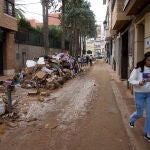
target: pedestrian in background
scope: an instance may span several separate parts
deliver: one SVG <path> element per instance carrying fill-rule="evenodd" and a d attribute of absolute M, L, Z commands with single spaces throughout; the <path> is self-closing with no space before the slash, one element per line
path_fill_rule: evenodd
<path fill-rule="evenodd" d="M 79 67 L 81 67 L 81 56 L 78 56 L 78 59 Z"/>
<path fill-rule="evenodd" d="M 146 115 L 144 127 L 144 139 L 146 139 L 149 143 L 150 141 L 150 52 L 148 52 L 144 54 L 144 56 L 143 60 L 139 61 L 136 66 L 131 73 L 130 78 L 127 80 L 133 85 L 134 93 L 134 98 L 135 102 L 136 110 L 135 112 L 131 114 L 130 119 L 130 127 L 132 127 L 133 129 L 135 121 L 143 116 L 143 113 L 144 105 L 146 105 Z"/>
<path fill-rule="evenodd" d="M 90 66 L 92 66 L 92 62 L 93 58 L 91 54 L 89 58 Z"/>
<path fill-rule="evenodd" d="M 89 62 L 89 57 L 90 56 L 86 55 L 86 63 L 88 66 Z"/>

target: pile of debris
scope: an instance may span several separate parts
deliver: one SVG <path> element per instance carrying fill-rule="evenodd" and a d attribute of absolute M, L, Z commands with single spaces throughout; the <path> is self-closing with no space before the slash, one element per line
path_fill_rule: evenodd
<path fill-rule="evenodd" d="M 19 85 L 23 88 L 37 88 L 37 89 L 41 88 L 45 88 L 51 90 L 55 89 L 62 86 L 66 80 L 71 79 L 77 74 L 79 70 L 79 66 L 76 60 L 73 58 L 63 53 L 62 53 L 55 55 L 51 56 L 39 57 L 37 61 L 31 60 L 27 60 L 26 63 L 26 68 L 22 70 L 15 74 L 13 81 L 16 84 L 14 85 Z"/>
<path fill-rule="evenodd" d="M 6 117 L 7 119 L 7 115 L 12 115 L 11 119 L 17 116 L 18 117 L 19 116 L 13 114 L 17 114 L 15 110 L 8 111 L 10 107 L 16 105 L 16 101 L 11 99 L 11 97 L 9 99 L 9 95 L 11 96 L 11 92 L 14 91 L 14 93 L 17 86 L 30 90 L 26 90 L 28 91 L 28 96 L 32 95 L 30 96 L 36 95 L 40 93 L 40 97 L 45 97 L 49 96 L 49 90 L 53 90 L 60 87 L 68 80 L 73 78 L 78 72 L 82 70 L 79 66 L 77 61 L 73 58 L 64 53 L 61 53 L 56 55 L 50 56 L 39 57 L 38 59 L 28 60 L 26 62 L 26 67 L 16 72 L 13 78 L 5 80 L 6 81 L 0 81 L 0 116 L 4 114 L 6 114 L 1 119 Z M 11 90 L 9 94 L 8 91 L 8 90 Z M 12 89 L 8 89 L 8 87 L 10 88 Z"/>
<path fill-rule="evenodd" d="M 1 115 L 5 113 L 5 103 L 7 102 L 7 98 L 5 92 L 5 86 L 3 86 L 3 82 L 1 80 L 0 85 L 0 115 Z"/>

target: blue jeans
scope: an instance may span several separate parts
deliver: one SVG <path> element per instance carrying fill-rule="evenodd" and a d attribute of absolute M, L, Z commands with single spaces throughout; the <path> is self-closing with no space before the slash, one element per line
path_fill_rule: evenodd
<path fill-rule="evenodd" d="M 130 122 L 135 122 L 137 119 L 142 117 L 143 115 L 144 104 L 146 104 L 146 115 L 144 127 L 144 132 L 145 134 L 149 134 L 150 136 L 150 93 L 135 92 L 134 96 L 136 108 L 136 112 L 132 113 L 130 117 Z"/>

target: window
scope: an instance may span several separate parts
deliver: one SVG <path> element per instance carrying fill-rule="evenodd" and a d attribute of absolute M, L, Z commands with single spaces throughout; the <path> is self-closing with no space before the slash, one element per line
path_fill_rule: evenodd
<path fill-rule="evenodd" d="M 0 42 L 4 41 L 3 40 L 3 36 L 4 32 L 2 28 L 0 28 Z"/>
<path fill-rule="evenodd" d="M 106 5 L 106 0 L 103 0 L 103 5 Z"/>
<path fill-rule="evenodd" d="M 5 13 L 14 17 L 15 15 L 14 2 L 14 0 L 4 0 L 4 13 Z"/>
<path fill-rule="evenodd" d="M 111 11 L 113 11 L 116 1 L 117 0 L 112 0 L 111 9 Z"/>

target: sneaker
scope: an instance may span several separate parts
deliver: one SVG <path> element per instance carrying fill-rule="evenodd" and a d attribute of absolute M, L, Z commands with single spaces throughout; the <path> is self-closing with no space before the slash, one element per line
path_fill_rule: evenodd
<path fill-rule="evenodd" d="M 134 128 L 134 122 L 129 122 L 129 124 L 130 128 Z"/>
<path fill-rule="evenodd" d="M 149 137 L 146 135 L 144 135 L 144 139 L 148 141 L 149 143 L 150 141 L 150 137 Z"/>

